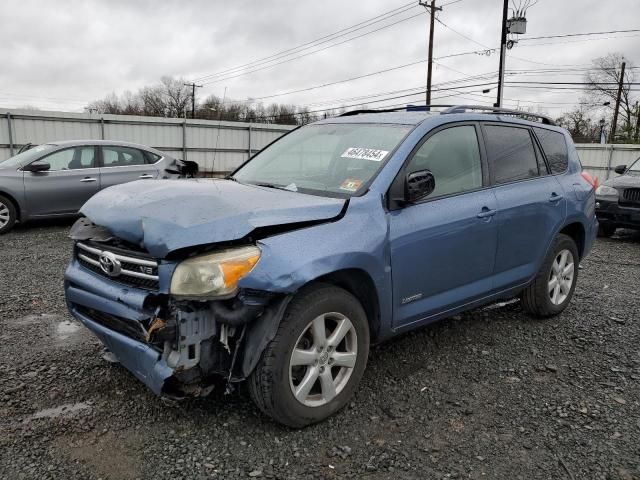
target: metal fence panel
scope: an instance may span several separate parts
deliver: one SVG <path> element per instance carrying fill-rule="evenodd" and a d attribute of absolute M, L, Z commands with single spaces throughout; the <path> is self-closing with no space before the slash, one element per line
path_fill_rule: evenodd
<path fill-rule="evenodd" d="M 294 127 L 287 125 L 274 125 L 192 119 L 171 119 L 154 117 L 84 114 L 22 110 L 0 110 L 0 162 L 16 153 L 19 148 L 29 142 L 35 145 L 58 140 L 97 139 L 129 141 L 157 148 L 177 158 L 183 158 L 197 162 L 203 172 L 224 172 L 233 170 L 248 158 L 250 152 L 255 153 Z"/>
<path fill-rule="evenodd" d="M 618 175 L 612 170 L 618 165 L 629 165 L 640 157 L 640 145 L 608 144 L 575 144 L 584 169 L 594 177 L 598 177 L 600 182 Z"/>

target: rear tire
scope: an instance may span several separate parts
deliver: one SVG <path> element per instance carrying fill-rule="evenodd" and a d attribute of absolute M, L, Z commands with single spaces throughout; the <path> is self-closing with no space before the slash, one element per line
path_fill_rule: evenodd
<path fill-rule="evenodd" d="M 573 295 L 578 277 L 579 254 L 576 244 L 572 238 L 563 234 L 559 234 L 543 263 L 535 279 L 521 294 L 522 304 L 525 311 L 536 317 L 545 318 L 557 315 L 567 307 Z"/>
<path fill-rule="evenodd" d="M 12 201 L 5 197 L 0 194 L 0 235 L 9 232 L 13 227 L 16 221 L 17 217 L 17 212 L 15 206 Z"/>
<path fill-rule="evenodd" d="M 249 392 L 256 405 L 266 414 L 283 424 L 297 429 L 325 419 L 340 409 L 350 400 L 360 381 L 366 366 L 369 348 L 369 328 L 365 312 L 358 300 L 345 290 L 331 285 L 320 284 L 300 291 L 288 306 L 274 338 L 264 351 L 257 366 L 248 379 Z"/>
<path fill-rule="evenodd" d="M 611 224 L 602 223 L 599 225 L 598 232 L 598 237 L 607 238 L 611 237 L 615 232 L 617 227 L 615 225 Z"/>

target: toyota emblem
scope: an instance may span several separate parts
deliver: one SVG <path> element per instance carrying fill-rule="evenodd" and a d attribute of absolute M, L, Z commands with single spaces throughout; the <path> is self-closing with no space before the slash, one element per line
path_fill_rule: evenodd
<path fill-rule="evenodd" d="M 121 264 L 113 253 L 104 251 L 100 254 L 99 259 L 100 267 L 108 276 L 115 277 L 120 275 L 122 268 Z"/>

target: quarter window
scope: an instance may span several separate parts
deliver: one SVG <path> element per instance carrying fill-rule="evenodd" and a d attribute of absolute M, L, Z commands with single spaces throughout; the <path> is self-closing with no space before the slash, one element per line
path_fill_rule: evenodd
<path fill-rule="evenodd" d="M 482 187 L 482 171 L 478 140 L 475 127 L 470 125 L 451 127 L 436 133 L 426 140 L 416 152 L 408 165 L 407 173 L 423 170 L 430 170 L 435 179 L 435 189 L 431 197 L 448 195 L 477 189 Z"/>
<path fill-rule="evenodd" d="M 50 164 L 50 171 L 74 170 L 94 167 L 95 153 L 95 148 L 91 146 L 84 147 L 71 148 L 59 151 L 47 156 L 40 161 Z"/>
<path fill-rule="evenodd" d="M 535 177 L 539 175 L 537 159 L 529 130 L 525 128 L 489 125 L 484 127 L 486 149 L 494 183 L 499 184 Z"/>
<path fill-rule="evenodd" d="M 543 148 L 552 173 L 562 173 L 566 171 L 568 167 L 568 151 L 566 142 L 563 134 L 554 131 L 541 128 L 533 128 Z"/>
<path fill-rule="evenodd" d="M 142 152 L 134 148 L 115 146 L 106 146 L 102 148 L 103 154 L 103 167 L 128 166 L 144 165 L 146 163 L 145 158 Z"/>

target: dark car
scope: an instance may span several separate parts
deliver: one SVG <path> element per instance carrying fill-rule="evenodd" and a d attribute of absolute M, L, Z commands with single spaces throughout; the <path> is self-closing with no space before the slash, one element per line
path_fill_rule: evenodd
<path fill-rule="evenodd" d="M 622 165 L 615 167 L 615 172 L 621 176 L 607 180 L 596 189 L 596 215 L 600 225 L 598 233 L 600 237 L 611 237 L 617 228 L 627 228 L 640 230 L 640 157 L 629 167 Z"/>

